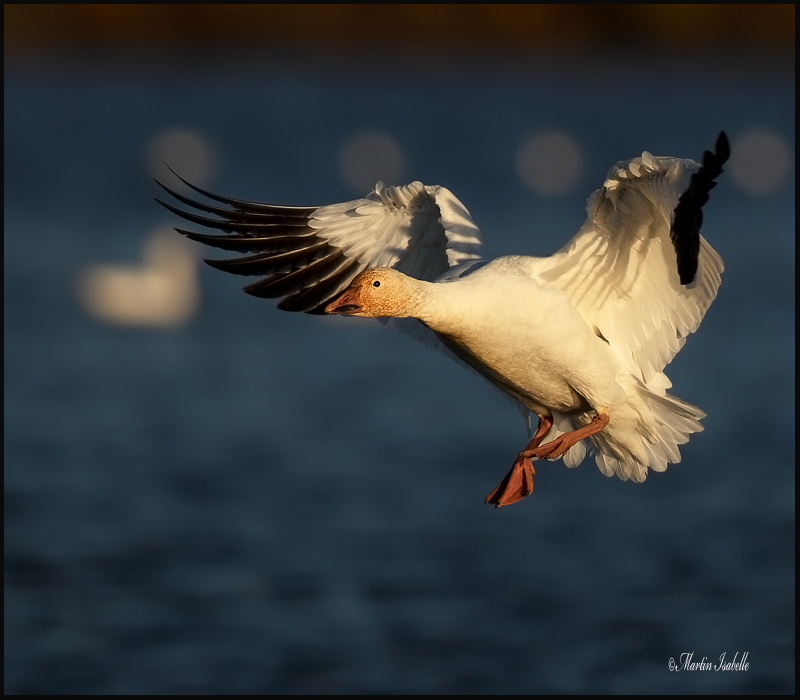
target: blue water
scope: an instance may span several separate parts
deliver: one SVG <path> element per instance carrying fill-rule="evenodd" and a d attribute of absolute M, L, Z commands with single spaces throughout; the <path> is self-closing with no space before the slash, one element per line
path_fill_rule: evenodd
<path fill-rule="evenodd" d="M 794 175 L 780 192 L 759 200 L 741 193 L 724 174 L 706 209 L 705 234 L 727 263 L 720 295 L 700 328 L 668 370 L 674 393 L 706 410 L 705 429 L 682 450 L 683 461 L 637 485 L 603 477 L 590 461 L 571 471 L 558 462 L 540 465 L 532 497 L 499 511 L 482 504 L 527 438 L 512 405 L 482 380 L 374 322 L 291 315 L 240 292 L 241 280 L 204 267 L 201 311 L 188 326 L 173 330 L 120 329 L 92 320 L 78 304 L 74 283 L 81 268 L 98 262 L 135 264 L 151 229 L 174 221 L 151 201 L 156 192 L 143 165 L 145 144 L 161 128 L 185 125 L 209 136 L 223 157 L 211 188 L 236 196 L 294 204 L 323 204 L 352 198 L 335 164 L 342 141 L 361 128 L 391 133 L 404 148 L 406 179 L 446 185 L 467 205 L 496 253 L 549 254 L 570 238 L 583 220 L 583 203 L 612 163 L 643 151 L 697 158 L 723 127 L 733 137 L 754 126 L 772 129 L 794 145 L 794 78 L 755 69 L 748 79 L 714 68 L 673 76 L 668 65 L 607 70 L 594 64 L 553 75 L 502 64 L 383 71 L 381 67 L 268 61 L 138 66 L 99 61 L 7 67 L 4 86 L 5 688 L 7 693 L 288 693 L 793 692 L 795 667 L 794 507 Z M 513 173 L 513 150 L 531 130 L 555 127 L 573 134 L 586 154 L 587 169 L 575 193 L 552 201 L 527 192 Z M 668 671 L 669 659 L 694 651 L 694 661 L 749 652 L 747 672 Z"/>

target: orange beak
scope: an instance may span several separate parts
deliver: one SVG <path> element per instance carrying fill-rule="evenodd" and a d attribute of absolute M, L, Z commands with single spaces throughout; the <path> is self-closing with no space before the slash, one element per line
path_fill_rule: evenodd
<path fill-rule="evenodd" d="M 325 308 L 325 313 L 330 314 L 338 314 L 351 315 L 361 311 L 361 306 L 359 298 L 358 290 L 352 288 L 348 288 L 341 294 L 339 298 L 329 304 Z"/>

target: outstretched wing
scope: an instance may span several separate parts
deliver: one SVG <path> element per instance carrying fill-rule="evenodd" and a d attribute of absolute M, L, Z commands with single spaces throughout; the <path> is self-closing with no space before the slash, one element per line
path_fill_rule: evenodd
<path fill-rule="evenodd" d="M 714 152 L 705 151 L 702 164 L 689 160 L 653 156 L 645 151 L 641 157 L 613 166 L 602 188 L 591 196 L 587 205 L 588 219 L 568 245 L 537 268 L 542 285 L 567 292 L 584 319 L 623 356 L 631 371 L 651 383 L 682 347 L 687 336 L 695 331 L 717 292 L 724 263 L 701 235 L 702 209 L 729 154 L 729 143 L 723 131 L 717 140 Z"/>
<path fill-rule="evenodd" d="M 464 205 L 447 189 L 415 182 L 402 187 L 385 187 L 380 181 L 373 191 L 363 199 L 321 207 L 293 207 L 262 204 L 215 195 L 185 182 L 194 191 L 224 206 L 196 201 L 158 183 L 171 196 L 194 211 L 187 211 L 157 199 L 163 206 L 188 221 L 222 233 L 200 233 L 177 228 L 187 238 L 215 247 L 249 255 L 225 260 L 205 260 L 214 267 L 235 274 L 261 276 L 261 280 L 245 287 L 244 291 L 257 297 L 282 298 L 277 308 L 318 314 L 347 287 L 355 276 L 366 268 L 393 267 L 415 278 L 432 281 L 457 264 L 485 258 L 488 254 L 481 234 Z"/>

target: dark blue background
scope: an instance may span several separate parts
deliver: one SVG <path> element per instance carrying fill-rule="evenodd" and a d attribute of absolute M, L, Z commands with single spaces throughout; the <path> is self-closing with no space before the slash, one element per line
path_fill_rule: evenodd
<path fill-rule="evenodd" d="M 794 178 L 775 196 L 757 200 L 742 193 L 725 174 L 706 209 L 705 234 L 727 263 L 721 291 L 702 326 L 668 370 L 674 393 L 706 410 L 705 429 L 682 450 L 684 461 L 640 485 L 604 478 L 590 461 L 571 471 L 559 462 L 540 466 L 532 498 L 499 512 L 482 504 L 526 440 L 516 409 L 486 383 L 375 322 L 323 319 L 285 313 L 240 292 L 240 280 L 204 267 L 202 309 L 190 325 L 178 330 L 123 330 L 92 321 L 78 305 L 74 283 L 80 268 L 99 262 L 137 263 L 148 232 L 174 219 L 152 202 L 155 190 L 143 165 L 147 140 L 164 127 L 185 126 L 206 134 L 223 156 L 211 188 L 236 196 L 292 204 L 324 204 L 352 198 L 335 164 L 342 141 L 363 128 L 391 133 L 404 149 L 406 179 L 447 186 L 465 203 L 496 253 L 549 254 L 566 242 L 584 219 L 584 201 L 612 163 L 642 152 L 698 158 L 723 127 L 734 139 L 750 127 L 772 128 L 794 145 L 794 78 L 754 66 L 746 79 L 719 64 L 692 68 L 654 59 L 613 63 L 591 59 L 558 72 L 507 63 L 388 64 L 297 59 L 136 65 L 96 59 L 7 68 L 4 87 L 5 573 L 5 684 L 10 693 L 359 692 L 794 692 Z M 514 151 L 528 132 L 557 127 L 575 136 L 588 162 L 580 186 L 569 196 L 543 200 L 526 191 L 513 172 Z M 668 661 L 693 650 L 696 660 L 750 652 L 748 672 L 669 672 Z"/>

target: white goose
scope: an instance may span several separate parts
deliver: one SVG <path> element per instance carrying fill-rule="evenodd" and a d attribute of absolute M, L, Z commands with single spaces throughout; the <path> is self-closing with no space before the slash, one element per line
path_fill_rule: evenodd
<path fill-rule="evenodd" d="M 480 232 L 462 203 L 447 189 L 415 182 L 402 187 L 378 186 L 363 199 L 321 207 L 274 206 L 217 196 L 186 183 L 197 192 L 227 207 L 197 202 L 160 185 L 181 203 L 217 217 L 212 219 L 159 202 L 186 220 L 223 232 L 223 236 L 176 229 L 190 239 L 227 250 L 254 254 L 227 260 L 207 260 L 210 265 L 228 272 L 265 277 L 244 290 L 257 297 L 282 298 L 279 309 L 397 319 L 402 328 L 474 368 L 538 418 L 537 430 L 504 479 L 485 501 L 498 507 L 514 503 L 532 492 L 535 459 L 563 458 L 568 467 L 578 466 L 589 447 L 602 474 L 642 482 L 649 468 L 659 472 L 681 459 L 678 446 L 701 429 L 702 410 L 666 393 L 671 383 L 662 371 L 696 329 L 717 292 L 724 263 L 699 232 L 703 207 L 730 152 L 726 133 L 721 132 L 713 153 L 705 151 L 702 163 L 669 157 L 654 157 L 649 153 L 612 167 L 603 186 L 588 199 L 588 220 L 564 249 L 549 257 L 509 256 L 491 259 Z"/>

